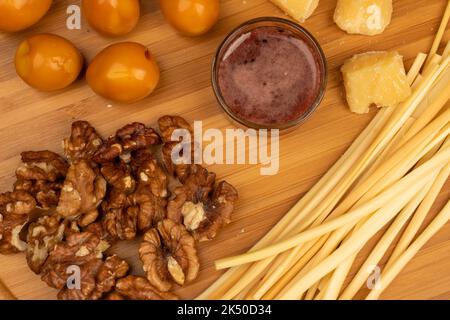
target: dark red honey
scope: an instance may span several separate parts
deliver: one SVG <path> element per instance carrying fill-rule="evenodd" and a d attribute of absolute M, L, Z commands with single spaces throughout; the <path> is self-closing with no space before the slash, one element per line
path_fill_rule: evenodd
<path fill-rule="evenodd" d="M 323 68 L 320 63 L 321 57 L 315 48 L 311 47 L 307 39 L 289 30 L 275 26 L 263 26 L 242 34 L 229 45 L 218 65 L 218 86 L 223 99 L 230 111 L 240 118 L 262 126 L 269 125 L 284 124 L 296 120 L 307 112 L 316 101 L 322 90 Z"/>

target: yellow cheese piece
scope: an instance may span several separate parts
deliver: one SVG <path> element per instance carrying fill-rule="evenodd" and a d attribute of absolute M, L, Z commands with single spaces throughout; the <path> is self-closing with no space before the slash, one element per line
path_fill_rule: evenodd
<path fill-rule="evenodd" d="M 348 103 L 351 111 L 360 114 L 369 112 L 369 108 L 373 103 L 381 107 L 395 106 L 408 98 L 411 93 L 411 89 L 408 83 L 403 62 L 403 57 L 396 52 L 370 52 L 356 55 L 343 64 L 342 70 Z"/>
<path fill-rule="evenodd" d="M 300 22 L 304 22 L 308 18 L 310 17 L 317 7 L 319 3 L 319 0 L 269 0 L 272 2 L 283 10 L 292 17 Z"/>
<path fill-rule="evenodd" d="M 350 34 L 374 35 L 382 33 L 390 23 L 393 9 L 392 0 L 338 0 L 334 16 L 334 21 L 340 28 Z"/>

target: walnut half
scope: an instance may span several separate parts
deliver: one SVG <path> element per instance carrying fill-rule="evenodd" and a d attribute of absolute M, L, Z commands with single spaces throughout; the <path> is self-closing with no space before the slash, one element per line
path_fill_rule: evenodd
<path fill-rule="evenodd" d="M 25 191 L 32 195 L 37 202 L 37 206 L 46 210 L 54 207 L 57 205 L 63 181 L 66 175 L 68 165 L 65 160 L 57 154 L 50 151 L 30 151 L 21 153 L 23 164 L 18 167 L 16 171 L 17 180 L 14 185 L 14 191 Z"/>
<path fill-rule="evenodd" d="M 31 195 L 23 191 L 14 191 L 0 194 L 0 254 L 10 254 L 25 251 L 27 247 L 27 243 L 20 239 L 20 234 L 23 228 L 27 223 L 32 212 L 36 206 L 36 201 Z"/>
<path fill-rule="evenodd" d="M 169 194 L 168 189 L 168 178 L 163 170 L 149 150 L 142 149 L 133 154 L 133 158 L 131 162 L 132 167 L 138 182 L 136 190 L 133 194 L 129 196 L 129 202 L 133 205 L 139 207 L 138 220 L 138 230 L 145 232 L 150 228 L 156 226 L 157 223 L 165 218 L 167 202 L 166 198 Z"/>
<path fill-rule="evenodd" d="M 123 277 L 128 273 L 129 267 L 128 263 L 117 256 L 115 255 L 109 257 L 104 261 L 98 259 L 92 260 L 79 266 L 81 279 L 79 288 L 70 286 L 69 288 L 70 281 L 62 288 L 58 294 L 58 299 L 63 300 L 99 300 L 106 294 L 112 291 L 116 284 L 116 280 Z"/>
<path fill-rule="evenodd" d="M 71 136 L 63 140 L 64 153 L 71 162 L 81 159 L 90 160 L 97 151 L 102 144 L 103 143 L 102 139 L 96 131 L 88 122 L 84 121 L 77 121 L 72 124 L 71 131 Z"/>
<path fill-rule="evenodd" d="M 107 298 L 109 300 L 178 300 L 178 298 L 175 294 L 168 292 L 162 292 L 157 289 L 151 285 L 149 281 L 145 277 L 133 276 L 131 275 L 124 278 L 118 280 L 116 284 L 115 292 L 111 293 Z"/>
<path fill-rule="evenodd" d="M 104 214 L 104 218 L 102 222 L 105 229 L 112 238 L 123 240 L 130 240 L 135 238 L 137 233 L 137 221 L 139 212 L 139 208 L 135 206 L 131 206 L 128 200 L 129 196 L 125 193 L 118 189 L 113 188 L 109 192 L 106 200 L 102 202 L 102 207 Z"/>
<path fill-rule="evenodd" d="M 108 140 L 106 140 L 95 154 L 93 160 L 98 163 L 105 163 L 113 161 L 116 158 L 140 149 L 144 149 L 150 146 L 160 144 L 161 142 L 161 138 L 154 129 L 145 126 L 144 124 L 135 122 L 127 125 L 117 131 L 115 136 L 111 136 Z"/>
<path fill-rule="evenodd" d="M 43 216 L 38 219 L 38 221 L 31 224 L 28 229 L 27 241 L 28 245 L 26 256 L 28 265 L 33 272 L 39 274 L 49 254 L 57 244 L 61 242 L 64 236 L 65 230 L 67 224 L 58 216 Z"/>
<path fill-rule="evenodd" d="M 62 189 L 60 199 L 56 211 L 64 217 L 72 219 L 81 217 L 79 222 L 80 226 L 86 226 L 95 221 L 98 215 L 97 207 L 99 206 L 106 193 L 106 181 L 88 161 L 84 160 L 80 160 L 72 164 L 69 169 Z"/>
<path fill-rule="evenodd" d="M 27 192 L 33 196 L 37 202 L 37 206 L 41 208 L 47 210 L 56 207 L 59 201 L 60 193 L 63 183 L 59 181 L 55 182 L 51 182 L 43 180 L 17 180 L 14 185 L 14 191 L 23 191 Z"/>
<path fill-rule="evenodd" d="M 23 165 L 19 166 L 16 171 L 16 175 L 19 180 L 41 180 L 54 182 L 61 178 L 64 178 L 68 169 L 68 164 L 62 157 L 57 154 L 50 151 L 28 151 L 21 154 Z"/>
<path fill-rule="evenodd" d="M 213 239 L 221 228 L 230 223 L 235 201 L 238 199 L 238 194 L 235 188 L 225 181 L 220 182 L 215 188 L 215 174 L 209 172 L 203 167 L 197 165 L 192 167 L 192 172 L 186 179 L 183 185 L 175 189 L 175 198 L 169 201 L 167 208 L 167 217 L 178 223 L 183 223 L 186 227 L 193 235 L 196 240 L 204 241 Z"/>
<path fill-rule="evenodd" d="M 116 189 L 128 194 L 134 191 L 135 187 L 135 180 L 131 173 L 129 166 L 125 162 L 120 159 L 114 161 L 103 164 L 101 168 L 101 172 L 106 181 Z"/>
<path fill-rule="evenodd" d="M 51 271 L 55 265 L 62 264 L 79 265 L 93 259 L 102 259 L 104 252 L 108 249 L 110 245 L 102 236 L 97 230 L 93 230 L 87 227 L 85 232 L 71 232 L 66 236 L 65 241 L 58 243 L 52 251 L 51 251 L 43 269 L 43 277 L 46 278 L 46 271 Z"/>
<path fill-rule="evenodd" d="M 165 292 L 170 290 L 174 284 L 182 285 L 195 279 L 199 270 L 199 262 L 195 245 L 195 241 L 183 225 L 175 223 L 171 220 L 167 219 L 160 222 L 156 228 L 151 229 L 145 233 L 143 241 L 140 246 L 139 251 L 140 258 L 143 263 L 143 268 L 147 275 L 148 281 L 159 290 Z"/>
<path fill-rule="evenodd" d="M 138 231 L 144 232 L 153 227 L 166 216 L 166 211 L 168 191 L 168 179 L 164 171 L 153 157 L 151 151 L 147 149 L 141 149 L 131 153 L 131 160 L 129 164 L 125 164 L 122 160 L 118 160 L 114 163 L 109 163 L 103 164 L 102 173 L 108 181 L 118 181 L 113 186 L 109 191 L 106 200 L 102 204 L 104 214 L 103 224 L 110 235 L 117 239 L 129 240 L 135 238 Z M 133 179 L 133 190 L 124 187 L 123 178 L 129 177 Z"/>
<path fill-rule="evenodd" d="M 122 260 L 114 256 L 103 260 L 103 254 L 109 247 L 109 243 L 102 239 L 101 234 L 97 228 L 88 228 L 83 232 L 72 232 L 67 235 L 65 241 L 58 243 L 50 253 L 42 269 L 42 280 L 47 283 L 50 287 L 60 290 L 57 298 L 74 300 L 99 299 L 105 293 L 113 288 L 115 283 L 115 279 L 124 276 L 128 270 L 128 265 Z M 75 283 L 72 283 L 70 277 L 74 275 L 77 271 L 78 269 L 79 283 L 74 279 Z"/>
<path fill-rule="evenodd" d="M 195 145 L 193 141 L 193 130 L 189 123 L 184 118 L 177 116 L 171 116 L 167 115 L 162 117 L 158 120 L 158 123 L 162 139 L 164 143 L 162 150 L 162 155 L 167 171 L 175 176 L 182 182 L 183 182 L 190 173 L 192 164 L 179 163 L 177 164 L 173 162 L 172 155 L 174 148 L 182 141 L 173 141 L 172 136 L 175 130 L 184 130 L 190 134 L 191 138 L 191 159 L 191 163 L 193 163 L 195 152 Z M 180 158 L 186 155 L 180 154 Z"/>

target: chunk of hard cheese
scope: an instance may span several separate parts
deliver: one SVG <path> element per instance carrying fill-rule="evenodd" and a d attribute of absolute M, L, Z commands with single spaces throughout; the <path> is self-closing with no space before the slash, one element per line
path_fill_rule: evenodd
<path fill-rule="evenodd" d="M 269 0 L 271 1 L 295 19 L 301 22 L 303 22 L 310 17 L 319 4 L 319 0 Z"/>
<path fill-rule="evenodd" d="M 338 0 L 334 16 L 334 21 L 341 29 L 351 34 L 374 35 L 382 33 L 389 24 L 391 20 L 393 8 L 392 4 L 392 0 Z"/>
<path fill-rule="evenodd" d="M 403 57 L 396 52 L 367 52 L 369 53 L 359 54 L 348 60 L 343 66 L 341 70 L 343 74 L 344 83 L 346 91 L 347 99 L 351 111 L 357 113 L 368 113 L 370 105 L 375 104 L 380 107 L 395 106 L 408 98 L 411 93 L 411 89 L 408 83 L 403 63 Z"/>

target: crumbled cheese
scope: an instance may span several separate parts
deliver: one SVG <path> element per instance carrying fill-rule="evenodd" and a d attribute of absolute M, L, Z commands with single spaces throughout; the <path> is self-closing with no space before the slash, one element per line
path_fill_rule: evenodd
<path fill-rule="evenodd" d="M 395 106 L 408 98 L 411 94 L 411 90 L 406 77 L 402 56 L 395 52 L 369 52 L 362 54 L 356 55 L 345 63 L 341 70 L 342 70 L 348 103 L 352 112 L 359 113 L 365 113 L 369 112 L 369 108 L 373 103 L 380 107 L 384 107 Z"/>
<path fill-rule="evenodd" d="M 319 3 L 319 0 L 270 0 L 275 4 L 292 17 L 300 22 L 303 22 L 313 14 Z"/>

